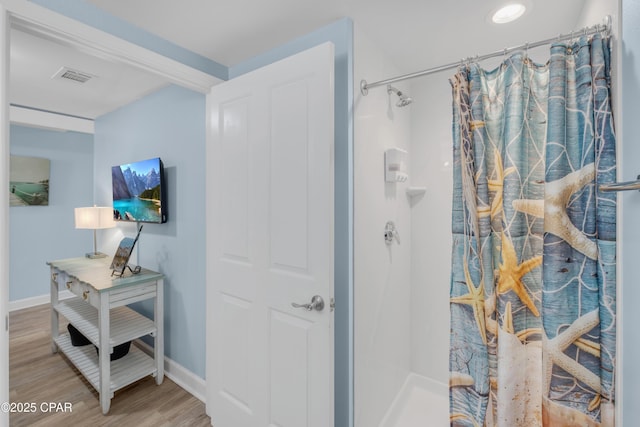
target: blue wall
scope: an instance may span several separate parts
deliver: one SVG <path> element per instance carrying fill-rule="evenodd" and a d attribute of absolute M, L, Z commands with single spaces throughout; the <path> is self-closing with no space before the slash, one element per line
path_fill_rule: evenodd
<path fill-rule="evenodd" d="M 353 174 L 353 132 L 351 114 L 353 102 L 353 24 L 350 19 L 344 18 L 320 29 L 230 68 L 229 78 L 235 77 L 328 41 L 332 42 L 335 47 L 335 171 L 335 295 L 336 302 L 335 319 L 335 427 L 345 427 L 353 424 L 353 311 Z"/>
<path fill-rule="evenodd" d="M 12 125 L 10 129 L 10 149 L 12 155 L 46 158 L 50 159 L 50 190 L 48 206 L 18 206 L 10 208 L 10 301 L 50 294 L 48 261 L 78 256 L 93 250 L 93 233 L 89 230 L 75 230 L 74 225 L 74 207 L 93 206 L 93 135 L 74 132 L 59 132 Z"/>
<path fill-rule="evenodd" d="M 94 174 L 96 203 L 106 205 L 112 204 L 111 181 L 111 166 L 156 157 L 163 159 L 168 193 L 168 222 L 164 224 L 144 224 L 133 262 L 165 274 L 164 288 L 165 328 L 165 355 L 200 377 L 205 378 L 205 199 L 205 95 L 175 86 L 170 86 L 95 120 L 95 163 Z M 103 231 L 102 252 L 113 254 L 122 236 L 136 236 L 135 224 L 118 223 L 117 228 Z M 139 310 L 150 315 L 153 311 L 151 303 L 137 305 Z"/>
<path fill-rule="evenodd" d="M 622 269 L 620 277 L 622 291 L 619 297 L 619 308 L 621 315 L 622 336 L 621 341 L 622 355 L 621 359 L 622 365 L 618 373 L 622 387 L 624 426 L 637 425 L 640 418 L 640 407 L 637 400 L 640 395 L 640 368 L 637 364 L 640 359 L 640 335 L 637 328 L 640 323 L 640 311 L 637 307 L 640 303 L 640 275 L 637 265 L 640 254 L 640 195 L 636 192 L 619 193 L 618 200 L 622 208 L 621 218 L 622 222 L 619 248 Z M 623 44 L 622 59 L 622 131 L 619 146 L 620 181 L 635 180 L 640 171 L 640 133 L 637 124 L 640 113 L 640 21 L 640 3 L 633 1 L 623 1 L 621 17 L 623 21 L 622 40 Z"/>

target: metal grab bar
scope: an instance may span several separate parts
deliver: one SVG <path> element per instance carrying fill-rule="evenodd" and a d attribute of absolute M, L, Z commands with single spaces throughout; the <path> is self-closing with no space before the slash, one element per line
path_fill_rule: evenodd
<path fill-rule="evenodd" d="M 629 181 L 616 183 L 606 184 L 602 184 L 599 186 L 599 190 L 605 192 L 621 191 L 640 190 L 640 175 L 638 175 L 637 180 L 633 181 Z"/>

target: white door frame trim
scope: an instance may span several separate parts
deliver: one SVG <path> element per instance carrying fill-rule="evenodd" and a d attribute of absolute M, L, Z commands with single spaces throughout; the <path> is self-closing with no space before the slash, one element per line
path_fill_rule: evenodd
<path fill-rule="evenodd" d="M 175 84 L 202 93 L 208 93 L 211 87 L 223 81 L 218 78 L 100 30 L 25 0 L 0 0 L 0 201 L 0 270 L 0 320 L 1 324 L 0 343 L 0 403 L 9 402 L 9 362 L 8 349 L 9 343 L 8 322 L 9 278 L 9 159 L 10 155 L 9 126 L 9 103 L 8 99 L 10 46 L 10 27 L 14 27 L 76 48 L 88 53 L 102 58 L 127 64 L 163 77 Z M 9 413 L 0 410 L 0 427 L 9 426 Z"/>
<path fill-rule="evenodd" d="M 8 321 L 9 280 L 9 165 L 10 154 L 9 133 L 8 85 L 9 75 L 9 23 L 8 14 L 4 6 L 0 3 L 0 199 L 3 203 L 0 203 L 0 323 L 0 403 L 4 409 L 9 401 L 9 344 Z M 5 410 L 0 410 L 0 426 L 4 427 L 9 425 L 9 413 Z"/>
<path fill-rule="evenodd" d="M 76 117 L 44 111 L 15 106 L 9 106 L 10 123 L 12 124 L 56 131 L 72 131 L 89 134 L 94 134 L 94 120 Z"/>
<path fill-rule="evenodd" d="M 26 0 L 0 0 L 5 9 L 8 23 L 13 27 L 76 48 L 94 56 L 127 64 L 163 77 L 178 85 L 203 93 L 208 93 L 211 87 L 219 83 L 223 80 L 162 55 L 98 29 L 55 12 Z"/>

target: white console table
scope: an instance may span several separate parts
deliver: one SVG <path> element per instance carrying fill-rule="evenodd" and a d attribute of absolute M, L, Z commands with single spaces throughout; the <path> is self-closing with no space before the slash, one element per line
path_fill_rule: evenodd
<path fill-rule="evenodd" d="M 47 262 L 51 269 L 51 324 L 52 352 L 62 351 L 98 392 L 103 414 L 108 413 L 114 392 L 149 375 L 154 376 L 158 385 L 162 383 L 164 375 L 163 308 L 163 274 L 144 269 L 134 275 L 129 272 L 121 277 L 111 277 L 110 258 L 91 259 L 82 257 Z M 115 346 L 147 335 L 154 337 L 154 353 L 152 358 L 132 344 L 127 356 L 111 362 L 109 357 Z M 59 334 L 59 317 L 60 313 L 100 350 L 99 356 L 92 345 L 73 347 L 68 333 Z M 145 299 L 154 299 L 154 320 L 150 319 L 125 306 Z M 60 301 L 58 295 L 60 289 L 69 289 L 76 297 Z"/>

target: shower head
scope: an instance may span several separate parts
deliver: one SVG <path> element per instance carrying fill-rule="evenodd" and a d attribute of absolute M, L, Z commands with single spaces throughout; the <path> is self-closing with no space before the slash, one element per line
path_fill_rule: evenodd
<path fill-rule="evenodd" d="M 390 85 L 387 85 L 387 90 L 388 94 L 394 93 L 395 94 L 399 97 L 399 99 L 396 104 L 396 106 L 400 107 L 404 107 L 412 103 L 413 102 L 412 98 L 404 94 L 399 90 Z"/>
<path fill-rule="evenodd" d="M 400 107 L 404 107 L 412 103 L 413 101 L 413 99 L 412 98 L 405 95 L 402 95 L 396 104 L 396 106 Z"/>

